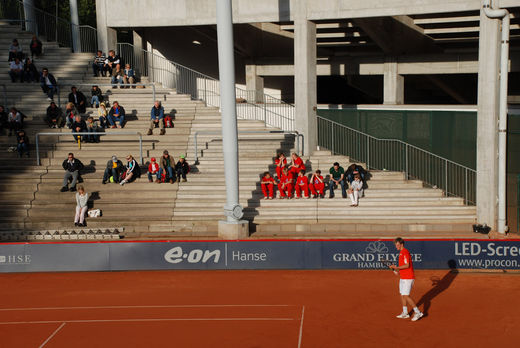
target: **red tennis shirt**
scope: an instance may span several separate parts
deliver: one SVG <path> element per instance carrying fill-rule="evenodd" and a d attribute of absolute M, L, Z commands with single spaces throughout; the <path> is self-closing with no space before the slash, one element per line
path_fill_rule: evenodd
<path fill-rule="evenodd" d="M 408 264 L 410 265 L 408 268 L 399 270 L 401 280 L 402 279 L 415 279 L 414 274 L 413 265 L 410 253 L 407 249 L 403 248 L 400 252 L 399 257 L 399 266 L 406 265 L 404 264 Z"/>

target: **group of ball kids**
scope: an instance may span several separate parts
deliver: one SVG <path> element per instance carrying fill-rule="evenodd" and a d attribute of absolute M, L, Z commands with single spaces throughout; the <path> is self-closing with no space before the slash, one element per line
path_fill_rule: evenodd
<path fill-rule="evenodd" d="M 320 170 L 316 170 L 309 181 L 308 177 L 304 174 L 306 169 L 303 160 L 295 153 L 291 154 L 292 163 L 288 166 L 287 159 L 283 153 L 279 153 L 275 160 L 277 185 L 280 193 L 280 199 L 291 199 L 295 193 L 296 199 L 300 199 L 303 196 L 309 200 L 311 193 L 315 199 L 319 196 L 323 199 L 325 186 L 323 177 Z M 261 187 L 265 199 L 274 199 L 274 187 L 276 183 L 275 178 L 272 177 L 269 172 L 265 172 L 261 180 Z"/>

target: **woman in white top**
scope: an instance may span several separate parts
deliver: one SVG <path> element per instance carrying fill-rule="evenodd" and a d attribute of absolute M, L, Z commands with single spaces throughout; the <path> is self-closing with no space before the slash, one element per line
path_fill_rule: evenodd
<path fill-rule="evenodd" d="M 348 192 L 349 199 L 350 197 L 352 203 L 351 206 L 356 207 L 358 206 L 359 198 L 363 196 L 363 182 L 361 179 L 359 174 L 355 174 L 354 179 L 350 185 L 350 187 L 347 192 Z"/>
<path fill-rule="evenodd" d="M 76 203 L 77 203 L 76 207 L 75 222 L 75 226 L 85 226 L 84 220 L 86 212 L 87 212 L 88 193 L 85 192 L 84 187 L 80 185 L 77 190 L 76 197 Z"/>
<path fill-rule="evenodd" d="M 106 106 L 104 102 L 101 102 L 99 105 L 98 112 L 99 122 L 101 127 L 104 128 L 109 128 L 109 124 L 107 118 L 108 112 L 106 108 Z"/>

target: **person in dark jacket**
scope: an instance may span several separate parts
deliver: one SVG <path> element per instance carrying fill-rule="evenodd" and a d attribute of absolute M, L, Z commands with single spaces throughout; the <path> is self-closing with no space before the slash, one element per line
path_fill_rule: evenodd
<path fill-rule="evenodd" d="M 147 135 L 152 135 L 153 133 L 153 129 L 157 126 L 159 126 L 160 130 L 160 135 L 164 135 L 165 134 L 164 123 L 164 108 L 159 100 L 154 101 L 154 105 L 151 110 L 151 116 L 149 129 Z"/>
<path fill-rule="evenodd" d="M 70 188 L 71 193 L 72 192 L 76 191 L 76 185 L 80 172 L 84 167 L 84 166 L 80 160 L 75 158 L 73 153 L 69 153 L 68 158 L 63 161 L 62 166 L 65 171 L 62 187 L 60 191 L 64 192 L 69 190 L 68 186 L 68 182 L 71 177 L 72 179 Z"/>
<path fill-rule="evenodd" d="M 87 126 L 85 121 L 79 115 L 77 116 L 76 116 L 74 121 L 72 124 L 72 132 L 75 133 L 87 133 Z M 82 140 L 80 141 L 84 141 L 87 136 L 75 135 L 73 135 L 74 138 L 76 142 L 80 139 Z"/>
<path fill-rule="evenodd" d="M 169 155 L 168 151 L 164 149 L 160 162 L 160 176 L 165 175 L 165 180 L 169 180 L 172 185 L 176 179 L 176 176 L 174 170 L 175 166 L 175 162 L 173 156 Z"/>
<path fill-rule="evenodd" d="M 57 82 L 53 75 L 49 73 L 47 68 L 43 68 L 40 77 L 40 85 L 43 91 L 48 97 L 48 101 L 52 101 L 53 97 L 57 90 Z"/>
<path fill-rule="evenodd" d="M 61 109 L 57 106 L 55 102 L 53 100 L 53 103 L 52 101 L 47 109 L 45 121 L 49 126 L 51 128 L 60 128 L 64 125 L 62 113 Z"/>
<path fill-rule="evenodd" d="M 9 48 L 8 63 L 16 58 L 17 58 L 21 60 L 24 58 L 23 50 L 19 43 L 17 39 L 13 39 L 12 43 Z"/>
<path fill-rule="evenodd" d="M 354 179 L 355 175 L 359 173 L 360 177 L 361 177 L 361 181 L 365 182 L 366 170 L 361 166 L 354 163 L 348 167 L 348 168 L 345 174 L 346 179 L 350 185 Z"/>
<path fill-rule="evenodd" d="M 42 53 L 42 42 L 35 36 L 33 36 L 31 41 L 29 45 L 30 47 L 31 54 L 31 58 L 34 59 L 34 55 L 36 55 L 38 59 Z"/>
<path fill-rule="evenodd" d="M 121 64 L 122 63 L 121 59 L 119 55 L 116 55 L 114 50 L 109 50 L 107 60 L 106 58 L 104 67 L 105 71 L 109 72 L 110 76 L 112 76 L 113 69 L 115 69 L 117 64 Z"/>
<path fill-rule="evenodd" d="M 27 58 L 24 65 L 23 74 L 23 79 L 27 82 L 37 82 L 39 79 L 39 74 L 35 65 L 30 58 Z"/>
<path fill-rule="evenodd" d="M 78 111 L 78 112 L 83 113 L 87 112 L 86 111 L 86 99 L 85 95 L 81 92 L 77 90 L 76 86 L 72 86 L 71 89 L 71 93 L 69 93 L 68 97 L 68 101 L 73 103 Z"/>
<path fill-rule="evenodd" d="M 114 101 L 112 106 L 109 112 L 108 119 L 111 128 L 116 128 L 116 122 L 119 122 L 119 128 L 123 128 L 125 121 L 125 109 L 116 101 Z"/>
<path fill-rule="evenodd" d="M 127 183 L 132 182 L 141 175 L 140 168 L 137 162 L 133 157 L 132 155 L 128 155 L 126 158 L 127 162 L 125 175 L 124 179 L 120 182 L 121 187 L 122 186 Z"/>
<path fill-rule="evenodd" d="M 97 85 L 93 85 L 91 91 L 91 103 L 90 101 L 91 107 L 95 107 L 98 108 L 103 99 L 102 91 L 100 89 Z"/>
<path fill-rule="evenodd" d="M 26 134 L 24 130 L 19 130 L 17 134 L 17 149 L 20 159 L 23 155 L 23 153 L 26 153 L 27 157 L 30 157 L 29 152 L 29 139 Z"/>
<path fill-rule="evenodd" d="M 180 178 L 182 177 L 182 182 L 186 182 L 187 181 L 186 176 L 187 174 L 190 170 L 189 164 L 185 161 L 185 157 L 186 156 L 182 155 L 179 158 L 179 160 L 175 166 L 175 170 L 177 174 L 177 177 Z"/>
<path fill-rule="evenodd" d="M 111 175 L 113 178 L 113 182 L 115 183 L 119 183 L 119 179 L 124 169 L 124 167 L 122 163 L 116 156 L 117 155 L 113 155 L 112 157 L 107 163 L 104 173 L 102 184 L 106 184 L 109 180 Z"/>

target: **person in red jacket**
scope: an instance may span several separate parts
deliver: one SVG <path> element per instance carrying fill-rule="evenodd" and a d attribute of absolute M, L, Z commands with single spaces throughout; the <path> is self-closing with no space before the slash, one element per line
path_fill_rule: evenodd
<path fill-rule="evenodd" d="M 308 179 L 306 175 L 305 177 L 305 170 L 304 172 L 303 170 L 299 172 L 296 182 L 295 190 L 296 194 L 296 199 L 300 199 L 302 195 L 302 191 L 306 199 L 310 198 L 309 194 L 308 185 Z"/>
<path fill-rule="evenodd" d="M 289 172 L 287 168 L 284 168 L 278 185 L 278 189 L 280 193 L 280 198 L 283 199 L 287 196 L 288 200 L 292 198 L 293 184 L 293 178 L 291 174 Z"/>
<path fill-rule="evenodd" d="M 287 166 L 287 160 L 284 154 L 283 153 L 279 153 L 276 159 L 275 158 L 276 172 L 277 178 L 279 179 L 281 178 L 283 169 Z"/>
<path fill-rule="evenodd" d="M 305 168 L 306 170 L 303 160 L 295 153 L 293 153 L 291 157 L 292 157 L 292 163 L 289 167 L 289 171 L 293 174 L 293 178 L 297 176 L 299 172 L 303 170 L 305 173 Z"/>
<path fill-rule="evenodd" d="M 274 193 L 274 186 L 275 182 L 273 178 L 271 176 L 269 172 L 265 172 L 261 180 L 261 186 L 264 197 L 264 199 L 273 199 Z"/>
<path fill-rule="evenodd" d="M 324 190 L 325 186 L 323 176 L 322 177 L 321 172 L 319 169 L 312 175 L 309 186 L 311 192 L 313 196 L 313 198 L 318 198 L 318 194 L 322 199 L 324 196 Z"/>
<path fill-rule="evenodd" d="M 151 161 L 148 167 L 148 176 L 149 182 L 153 182 L 152 178 L 154 174 L 155 176 L 156 174 L 156 183 L 160 183 L 161 181 L 161 176 L 159 171 L 160 169 L 159 164 L 157 163 L 155 158 L 151 158 Z"/>

